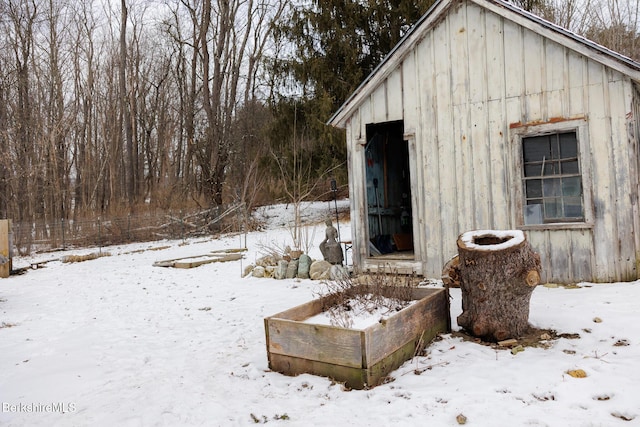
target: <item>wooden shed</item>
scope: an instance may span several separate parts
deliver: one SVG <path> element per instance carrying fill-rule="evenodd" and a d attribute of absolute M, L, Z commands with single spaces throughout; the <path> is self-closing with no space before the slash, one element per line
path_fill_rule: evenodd
<path fill-rule="evenodd" d="M 483 229 L 521 229 L 542 259 L 543 281 L 560 283 L 625 281 L 637 279 L 640 260 L 640 216 L 638 205 L 640 159 L 638 149 L 640 102 L 640 64 L 501 0 L 438 0 L 334 115 L 328 123 L 346 130 L 350 188 L 354 267 L 360 270 L 375 270 L 382 266 L 439 278 L 444 264 L 457 253 L 456 238 L 465 231 Z"/>

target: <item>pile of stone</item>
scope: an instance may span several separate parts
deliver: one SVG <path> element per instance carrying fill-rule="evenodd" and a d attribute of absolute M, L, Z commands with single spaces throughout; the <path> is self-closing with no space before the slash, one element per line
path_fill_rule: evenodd
<path fill-rule="evenodd" d="M 319 280 L 336 280 L 340 278 L 348 276 L 348 272 L 345 266 L 330 263 L 324 260 L 314 260 L 306 254 L 298 254 L 293 251 L 281 257 L 269 255 L 259 258 L 254 265 L 250 265 L 245 268 L 243 277 L 249 276 L 261 278 L 273 278 L 278 280 L 285 279 L 294 279 L 292 278 Z"/>

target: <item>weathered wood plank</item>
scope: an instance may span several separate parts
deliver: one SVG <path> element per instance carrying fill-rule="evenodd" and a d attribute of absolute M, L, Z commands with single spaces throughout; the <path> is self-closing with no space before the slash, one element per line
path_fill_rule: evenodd
<path fill-rule="evenodd" d="M 487 95 L 489 101 L 503 99 L 505 94 L 505 65 L 504 46 L 505 40 L 504 36 L 503 19 L 494 13 L 485 13 L 486 50 L 487 72 L 488 74 L 490 69 L 491 78 L 487 77 Z"/>
<path fill-rule="evenodd" d="M 225 262 L 239 260 L 243 258 L 242 252 L 246 251 L 246 249 L 231 249 L 233 250 L 217 251 L 206 254 L 191 256 L 159 261 L 154 262 L 152 266 L 163 267 L 186 268 L 192 268 L 211 263 L 218 262 Z"/>
<path fill-rule="evenodd" d="M 363 103 L 359 110 L 360 120 L 360 133 L 361 137 L 354 153 L 354 158 L 350 160 L 355 169 L 351 170 L 354 174 L 352 181 L 356 183 L 361 190 L 358 195 L 357 204 L 353 205 L 352 213 L 355 213 L 358 220 L 357 228 L 354 229 L 362 231 L 354 236 L 354 253 L 357 259 L 361 261 L 368 257 L 368 240 L 370 236 L 368 234 L 369 227 L 368 220 L 368 209 L 366 195 L 366 163 L 365 155 L 367 140 L 366 125 L 373 122 L 371 99 L 370 97 Z"/>
<path fill-rule="evenodd" d="M 8 259 L 10 258 L 10 249 L 9 234 L 11 231 L 11 220 L 5 219 L 0 221 L 0 255 Z M 11 270 L 11 262 L 7 262 L 0 265 L 0 278 L 6 278 L 10 276 Z"/>
<path fill-rule="evenodd" d="M 472 154 L 472 174 L 468 177 L 473 193 L 472 197 L 475 201 L 472 214 L 473 218 L 473 222 L 472 229 L 486 229 L 491 227 L 492 217 L 496 207 L 493 203 L 491 188 L 491 157 L 490 140 L 488 124 L 488 104 L 479 102 L 470 105 L 470 139 Z"/>
<path fill-rule="evenodd" d="M 528 230 L 526 233 L 527 238 L 533 250 L 540 256 L 541 264 L 541 282 L 548 282 L 551 277 L 551 263 L 549 251 L 548 232 L 547 230 Z"/>
<path fill-rule="evenodd" d="M 385 80 L 374 90 L 371 96 L 372 123 L 380 123 L 388 121 L 388 113 L 387 90 L 387 80 Z"/>
<path fill-rule="evenodd" d="M 632 116 L 631 107 L 631 91 L 624 88 L 630 88 L 630 82 L 624 80 L 619 72 L 612 70 L 608 70 L 609 77 L 608 82 L 608 99 L 610 104 L 611 126 L 611 146 L 613 153 L 612 157 L 614 174 L 613 191 L 615 195 L 615 203 L 607 213 L 616 219 L 615 228 L 617 232 L 617 246 L 620 252 L 617 257 L 620 263 L 618 276 L 623 280 L 633 280 L 637 279 L 635 252 L 635 242 L 627 237 L 634 226 L 632 199 L 633 195 L 633 166 L 631 162 L 635 161 L 633 147 L 628 138 L 628 117 Z"/>
<path fill-rule="evenodd" d="M 630 82 L 630 86 L 627 90 L 631 91 L 632 109 L 630 136 L 630 150 L 633 154 L 629 157 L 636 160 L 632 164 L 632 171 L 631 178 L 633 183 L 632 190 L 636 197 L 640 196 L 640 149 L 639 145 L 640 139 L 640 95 L 638 91 L 638 85 L 634 82 Z M 632 211 L 634 220 L 633 224 L 635 248 L 636 272 L 638 278 L 640 278 L 640 207 L 636 198 L 636 203 L 633 203 Z"/>
<path fill-rule="evenodd" d="M 316 325 L 271 317 L 267 319 L 268 332 L 269 336 L 268 351 L 274 354 L 278 354 L 350 367 L 361 368 L 363 359 L 362 350 L 362 335 L 361 331 L 354 330 L 324 325 Z"/>
<path fill-rule="evenodd" d="M 441 324 L 447 319 L 449 311 L 448 294 L 443 289 L 422 298 L 407 309 L 403 310 L 392 316 L 382 323 L 376 324 L 364 330 L 366 351 L 365 350 L 366 364 L 370 366 L 380 361 L 409 342 L 417 340 L 416 331 L 425 331 L 435 325 L 444 326 L 439 332 L 446 332 L 446 324 Z"/>
<path fill-rule="evenodd" d="M 347 162 L 349 169 L 349 175 L 350 183 L 349 187 L 350 215 L 353 230 L 365 230 L 364 225 L 364 216 L 366 216 L 366 206 L 363 200 L 364 196 L 363 190 L 365 181 L 363 167 L 364 169 L 364 147 L 365 141 L 364 134 L 360 125 L 360 116 L 359 109 L 348 123 L 346 128 L 348 145 L 347 154 Z M 363 247 L 367 239 L 366 233 L 352 233 L 352 263 L 356 270 L 361 263 Z"/>
<path fill-rule="evenodd" d="M 543 38 L 534 32 L 525 29 L 523 32 L 524 74 L 525 115 L 524 118 L 525 122 L 541 121 L 544 120 L 544 114 L 543 107 L 545 96 L 544 78 L 546 62 L 544 53 Z"/>
<path fill-rule="evenodd" d="M 271 370 L 292 376 L 295 376 L 306 373 L 312 373 L 315 375 L 331 378 L 344 383 L 347 388 L 362 389 L 369 385 L 367 378 L 367 371 L 359 367 L 350 367 L 285 355 L 269 353 L 269 366 Z"/>
<path fill-rule="evenodd" d="M 567 82 L 569 92 L 568 101 L 568 113 L 569 117 L 573 117 L 586 114 L 587 108 L 585 94 L 586 65 L 584 57 L 572 51 L 567 51 L 567 57 L 568 68 L 565 71 L 567 75 L 565 78 Z"/>
<path fill-rule="evenodd" d="M 389 75 L 386 84 L 386 121 L 402 120 L 404 108 L 403 101 L 403 78 L 402 69 L 401 66 Z"/>
<path fill-rule="evenodd" d="M 278 313 L 269 317 L 271 318 L 275 318 L 296 321 L 303 321 L 308 318 L 316 315 L 322 312 L 325 301 L 321 297 L 308 302 L 289 309 L 283 312 Z"/>
<path fill-rule="evenodd" d="M 613 281 L 616 275 L 615 268 L 612 268 L 611 260 L 616 258 L 619 253 L 615 245 L 611 245 L 611 236 L 617 236 L 614 223 L 613 217 L 607 213 L 614 207 L 615 201 L 613 197 L 614 192 L 611 187 L 615 182 L 612 166 L 611 137 L 609 120 L 606 109 L 609 103 L 604 94 L 605 70 L 603 66 L 592 61 L 588 62 L 588 84 L 587 88 L 588 100 L 590 146 L 591 150 L 590 163 L 592 173 L 593 199 L 595 221 L 593 246 L 594 245 L 595 272 L 594 281 Z"/>
<path fill-rule="evenodd" d="M 440 221 L 431 220 L 434 216 L 438 216 L 437 211 L 433 211 L 433 206 L 440 206 L 441 200 L 440 154 L 438 150 L 437 90 L 436 69 L 437 58 L 435 42 L 433 34 L 429 34 L 417 48 L 417 57 L 419 77 L 420 116 L 421 122 L 418 144 L 422 145 L 419 159 L 424 167 L 419 167 L 422 178 L 419 182 L 422 190 L 418 190 L 420 201 L 421 214 L 418 218 L 423 237 L 423 258 L 426 271 L 433 271 L 431 265 L 438 264 L 442 253 L 442 232 Z"/>
<path fill-rule="evenodd" d="M 202 259 L 195 260 L 191 261 L 187 260 L 181 261 L 177 261 L 173 263 L 172 267 L 177 268 L 182 268 L 186 269 L 190 268 L 194 268 L 202 265 L 219 262 L 227 262 L 239 260 L 243 258 L 242 254 L 233 253 L 235 254 L 215 255 L 209 256 Z"/>
<path fill-rule="evenodd" d="M 545 244 L 548 249 L 548 255 L 549 272 L 553 272 L 554 280 L 563 283 L 570 283 L 573 281 L 571 272 L 572 268 L 571 239 L 571 231 L 567 230 L 556 230 L 552 232 L 546 231 L 544 232 L 546 240 Z"/>
<path fill-rule="evenodd" d="M 545 56 L 545 87 L 547 91 L 560 91 L 565 89 L 565 48 L 562 46 L 548 39 L 543 39 Z"/>
<path fill-rule="evenodd" d="M 525 64 L 524 57 L 524 49 L 522 37 L 523 28 L 511 21 L 503 20 L 504 38 L 504 52 L 509 55 L 505 60 L 505 76 L 508 76 L 505 82 L 505 92 L 507 98 L 523 96 L 524 91 L 524 68 Z"/>
<path fill-rule="evenodd" d="M 468 58 L 469 52 L 467 42 L 467 32 L 466 7 L 461 7 L 451 11 L 447 18 L 450 44 L 449 47 L 449 60 L 451 80 L 451 97 L 453 106 L 458 106 L 468 103 L 469 91 L 469 70 Z M 441 57 L 440 60 L 447 62 L 446 57 Z"/>
<path fill-rule="evenodd" d="M 523 29 L 523 43 L 524 63 L 524 74 L 525 84 L 524 86 L 526 95 L 538 94 L 543 92 L 543 76 L 545 76 L 545 61 L 543 45 L 543 40 L 541 36 L 529 30 Z"/>
<path fill-rule="evenodd" d="M 434 31 L 434 49 L 436 61 L 435 66 L 436 121 L 438 152 L 438 174 L 440 183 L 439 194 L 439 204 L 435 205 L 434 214 L 440 209 L 436 217 L 440 218 L 442 253 L 446 251 L 443 249 L 455 242 L 459 228 L 457 223 L 458 215 L 458 207 L 456 203 L 457 182 L 455 162 L 455 148 L 452 142 L 454 140 L 451 93 L 450 62 L 448 20 L 444 20 Z"/>
<path fill-rule="evenodd" d="M 471 104 L 485 101 L 487 97 L 487 75 L 489 71 L 487 67 L 487 52 L 486 45 L 487 43 L 485 21 L 485 10 L 471 3 L 468 3 L 467 10 L 467 29 L 466 33 L 467 37 L 468 53 L 467 57 L 468 59 L 467 69 L 468 67 L 469 91 L 468 99 Z"/>
<path fill-rule="evenodd" d="M 583 281 L 590 281 L 593 276 L 592 257 L 592 245 L 593 237 L 591 229 L 585 229 L 581 230 L 571 230 L 571 244 L 570 249 L 572 261 L 571 262 L 571 279 L 570 283 L 575 283 Z"/>
<path fill-rule="evenodd" d="M 473 194 L 472 178 L 475 174 L 474 154 L 470 131 L 470 122 L 471 118 L 470 105 L 472 74 L 480 71 L 469 61 L 472 59 L 478 60 L 479 56 L 471 57 L 469 42 L 469 28 L 468 13 L 475 9 L 465 2 L 466 7 L 461 7 L 456 12 L 451 14 L 451 64 L 452 86 L 453 122 L 453 138 L 451 142 L 455 148 L 455 157 L 450 159 L 457 170 L 456 177 L 457 190 L 452 196 L 456 198 L 455 202 L 458 208 L 458 225 L 460 230 L 466 230 L 474 227 L 475 198 Z"/>
<path fill-rule="evenodd" d="M 512 197 L 510 197 L 511 187 L 507 185 L 507 168 L 511 161 L 511 157 L 508 156 L 509 150 L 507 149 L 508 131 L 505 122 L 504 111 L 504 101 L 500 99 L 487 102 L 487 106 L 488 128 L 487 128 L 489 151 L 488 166 L 490 175 L 489 180 L 490 189 L 488 202 L 491 206 L 490 220 L 487 227 L 489 229 L 508 229 L 513 228 L 511 221 L 511 215 Z"/>
<path fill-rule="evenodd" d="M 457 218 L 458 230 L 468 230 L 473 228 L 473 224 L 474 200 L 472 180 L 474 175 L 475 169 L 473 162 L 473 155 L 468 133 L 469 129 L 468 123 L 469 119 L 469 114 L 468 105 L 453 105 L 453 139 L 448 142 L 454 147 L 454 154 L 452 158 L 448 159 L 449 167 L 456 168 L 455 179 L 455 190 L 448 196 L 453 199 L 453 203 L 457 206 L 457 210 L 456 214 Z"/>
<path fill-rule="evenodd" d="M 401 81 L 401 86 L 399 87 L 401 108 L 396 108 L 402 112 L 401 117 L 395 116 L 394 120 L 404 119 L 404 124 L 405 132 L 411 132 L 415 133 L 419 125 L 418 120 L 418 103 L 421 95 L 418 89 L 416 55 L 414 51 L 408 55 L 402 63 L 399 78 Z"/>

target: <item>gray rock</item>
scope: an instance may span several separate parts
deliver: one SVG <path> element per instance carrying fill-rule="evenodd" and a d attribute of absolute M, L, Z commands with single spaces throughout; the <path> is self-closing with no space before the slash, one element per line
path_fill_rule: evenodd
<path fill-rule="evenodd" d="M 242 277 L 244 278 L 245 277 L 252 273 L 252 272 L 255 267 L 254 265 L 250 264 L 251 265 L 247 265 L 244 269 Z"/>
<path fill-rule="evenodd" d="M 286 272 L 286 278 L 289 279 L 295 278 L 297 274 L 298 268 L 298 260 L 291 260 L 288 264 L 288 266 Z"/>
<path fill-rule="evenodd" d="M 284 279 L 286 276 L 287 271 L 288 263 L 286 260 L 282 260 L 278 262 L 278 264 L 277 269 L 276 269 L 274 277 L 279 280 Z"/>
<path fill-rule="evenodd" d="M 329 276 L 331 280 L 343 280 L 349 278 L 349 273 L 346 267 L 341 265 L 332 265 L 330 269 Z"/>
<path fill-rule="evenodd" d="M 276 266 L 278 261 L 278 259 L 274 256 L 270 255 L 266 255 L 256 260 L 256 265 L 259 266 L 265 267 L 270 266 Z"/>
<path fill-rule="evenodd" d="M 310 277 L 309 272 L 312 261 L 310 257 L 306 254 L 302 254 L 299 259 L 297 277 L 301 279 L 307 279 Z"/>
<path fill-rule="evenodd" d="M 272 278 L 275 276 L 275 272 L 277 268 L 276 266 L 266 266 L 265 269 L 264 277 L 267 278 Z"/>
<path fill-rule="evenodd" d="M 329 279 L 330 271 L 332 264 L 324 260 L 318 260 L 320 261 L 315 261 L 311 264 L 309 273 L 312 280 L 322 280 Z"/>
<path fill-rule="evenodd" d="M 258 278 L 263 278 L 265 274 L 265 268 L 261 266 L 256 266 L 252 271 L 252 276 Z"/>

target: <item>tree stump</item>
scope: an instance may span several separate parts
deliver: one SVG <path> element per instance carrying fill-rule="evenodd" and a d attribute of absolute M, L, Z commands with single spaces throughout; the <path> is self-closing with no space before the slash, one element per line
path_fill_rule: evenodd
<path fill-rule="evenodd" d="M 477 230 L 464 233 L 457 240 L 459 259 L 458 265 L 462 295 L 462 313 L 457 319 L 458 325 L 476 337 L 490 341 L 500 341 L 510 338 L 516 338 L 526 331 L 528 327 L 529 305 L 532 292 L 540 282 L 540 274 L 541 268 L 539 255 L 532 250 L 522 231 L 518 230 L 501 231 L 493 230 Z"/>

